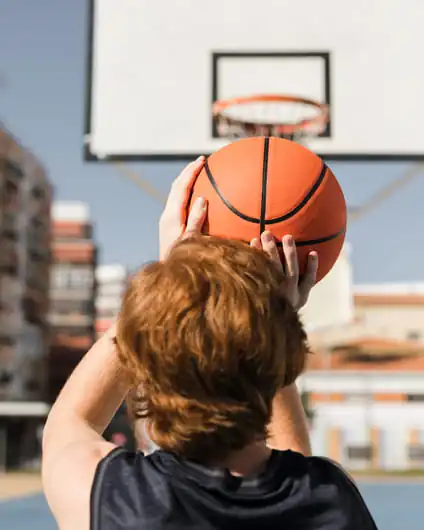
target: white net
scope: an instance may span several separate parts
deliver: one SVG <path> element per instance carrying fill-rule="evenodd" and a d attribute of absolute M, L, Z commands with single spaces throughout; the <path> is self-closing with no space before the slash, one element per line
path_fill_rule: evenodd
<path fill-rule="evenodd" d="M 253 136 L 278 136 L 299 142 L 308 137 L 319 135 L 325 128 L 327 121 L 327 115 L 326 108 L 320 105 L 294 98 L 293 100 L 263 99 L 259 97 L 256 101 L 249 98 L 237 100 L 233 103 L 218 108 L 215 114 L 215 120 L 218 136 L 232 138 L 239 138 Z"/>

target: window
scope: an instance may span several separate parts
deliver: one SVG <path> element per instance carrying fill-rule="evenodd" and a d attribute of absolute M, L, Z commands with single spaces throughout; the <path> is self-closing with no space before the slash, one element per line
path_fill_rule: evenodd
<path fill-rule="evenodd" d="M 409 458 L 414 461 L 423 461 L 424 459 L 424 445 L 411 445 L 413 446 L 409 446 L 408 451 Z"/>
<path fill-rule="evenodd" d="M 54 331 L 55 334 L 60 335 L 72 337 L 93 337 L 94 333 L 93 327 L 81 326 L 63 327 L 65 326 L 55 326 Z"/>
<path fill-rule="evenodd" d="M 94 274 L 92 266 L 62 264 L 58 264 L 53 267 L 51 278 L 53 288 L 60 289 L 78 290 L 79 289 L 92 289 L 94 282 Z"/>
<path fill-rule="evenodd" d="M 17 239 L 19 228 L 19 216 L 16 211 L 14 212 L 5 212 L 3 217 L 2 226 L 2 230 L 5 235 L 13 239 Z"/>
<path fill-rule="evenodd" d="M 10 333 L 6 333 L 8 334 L 0 334 L 0 347 L 8 346 L 12 346 L 15 344 L 16 340 L 16 338 L 15 337 L 10 335 Z"/>
<path fill-rule="evenodd" d="M 372 456 L 372 447 L 368 445 L 358 445 L 354 446 L 348 446 L 347 449 L 347 454 L 349 459 L 352 460 L 371 460 Z"/>
<path fill-rule="evenodd" d="M 75 313 L 82 314 L 92 314 L 94 311 L 94 305 L 92 301 L 74 300 L 52 300 L 50 306 L 51 313 L 62 314 L 62 315 Z"/>
<path fill-rule="evenodd" d="M 7 301 L 0 301 L 0 316 L 8 316 L 14 313 L 14 308 L 11 304 L 6 302 Z"/>
<path fill-rule="evenodd" d="M 97 310 L 97 318 L 100 319 L 113 319 L 117 316 L 119 312 L 119 308 L 101 308 Z"/>
<path fill-rule="evenodd" d="M 42 388 L 41 387 L 39 383 L 36 379 L 32 378 L 25 383 L 25 388 L 28 392 L 33 393 L 38 391 Z"/>
<path fill-rule="evenodd" d="M 33 224 L 28 226 L 28 241 L 30 249 L 39 251 L 41 250 L 44 252 L 50 250 L 50 236 L 48 231 L 46 227 L 42 225 L 37 225 Z"/>
<path fill-rule="evenodd" d="M 45 193 L 44 189 L 39 186 L 35 186 L 32 190 L 32 194 L 35 199 L 41 199 L 45 197 Z"/>
<path fill-rule="evenodd" d="M 407 401 L 412 402 L 424 402 L 424 394 L 407 394 Z"/>
<path fill-rule="evenodd" d="M 2 204 L 5 211 L 10 212 L 15 212 L 19 211 L 20 201 L 20 197 L 18 188 L 16 184 L 10 181 L 6 181 L 3 187 L 2 194 Z"/>
<path fill-rule="evenodd" d="M 3 160 L 5 171 L 6 176 L 8 176 L 12 177 L 16 179 L 20 179 L 23 177 L 23 173 L 21 169 L 15 164 L 9 160 L 7 159 L 3 159 Z"/>
<path fill-rule="evenodd" d="M 421 339 L 422 335 L 420 331 L 416 330 L 412 330 L 407 333 L 407 339 L 413 341 L 418 341 Z"/>
<path fill-rule="evenodd" d="M 10 241 L 3 241 L 1 245 L 2 249 L 0 253 L 0 269 L 6 273 L 6 271 L 12 274 L 16 274 L 18 270 L 18 263 L 19 259 L 17 249 L 17 245 Z"/>
<path fill-rule="evenodd" d="M 0 385 L 6 385 L 10 384 L 13 380 L 13 374 L 10 372 L 5 370 L 1 370 L 3 371 L 0 371 Z"/>

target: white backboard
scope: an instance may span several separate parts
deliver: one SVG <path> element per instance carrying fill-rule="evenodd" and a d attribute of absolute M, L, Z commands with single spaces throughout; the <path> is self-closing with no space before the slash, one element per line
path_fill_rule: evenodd
<path fill-rule="evenodd" d="M 353 321 L 354 315 L 354 301 L 353 278 L 351 260 L 350 256 L 351 250 L 348 244 L 345 244 L 341 253 L 336 263 L 327 276 L 312 289 L 309 299 L 305 307 L 301 311 L 302 319 L 305 325 L 307 332 L 315 332 L 347 325 Z"/>
<path fill-rule="evenodd" d="M 199 154 L 209 154 L 226 143 L 215 136 L 211 116 L 211 104 L 216 99 L 270 92 L 296 95 L 329 103 L 331 110 L 329 126 L 323 135 L 308 144 L 310 148 L 328 159 L 424 159 L 424 70 L 422 66 L 424 4 L 423 0 L 357 0 L 353 2 L 330 0 L 91 0 L 85 146 L 86 159 L 190 159 Z"/>

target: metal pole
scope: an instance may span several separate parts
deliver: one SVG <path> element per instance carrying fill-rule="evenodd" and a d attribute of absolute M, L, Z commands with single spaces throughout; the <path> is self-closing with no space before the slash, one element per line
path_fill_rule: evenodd
<path fill-rule="evenodd" d="M 359 220 L 367 215 L 379 205 L 395 193 L 411 182 L 418 176 L 424 172 L 424 164 L 420 163 L 411 167 L 400 177 L 391 182 L 378 191 L 367 201 L 363 205 L 356 208 L 348 208 L 348 219 L 350 222 Z"/>
<path fill-rule="evenodd" d="M 121 175 L 130 180 L 138 187 L 149 196 L 154 199 L 163 204 L 167 203 L 166 202 L 167 196 L 151 184 L 140 175 L 129 169 L 124 163 L 114 162 L 112 165 Z"/>

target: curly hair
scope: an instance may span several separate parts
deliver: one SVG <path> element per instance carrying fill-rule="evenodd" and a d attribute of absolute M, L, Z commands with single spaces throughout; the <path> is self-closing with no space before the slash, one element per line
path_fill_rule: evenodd
<path fill-rule="evenodd" d="M 148 419 L 150 437 L 162 449 L 199 462 L 225 458 L 230 453 L 267 436 L 267 426 L 270 420 L 273 399 L 279 388 L 292 384 L 303 369 L 308 349 L 306 335 L 296 312 L 284 295 L 284 275 L 261 250 L 251 248 L 243 242 L 207 236 L 183 240 L 175 246 L 165 261 L 152 263 L 140 270 L 132 279 L 124 297 L 117 329 L 116 342 L 120 361 L 131 377 L 138 397 L 131 400 L 133 417 Z"/>

